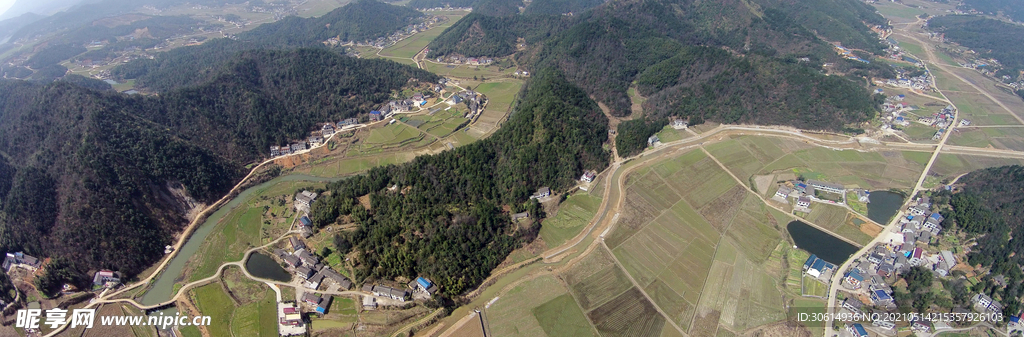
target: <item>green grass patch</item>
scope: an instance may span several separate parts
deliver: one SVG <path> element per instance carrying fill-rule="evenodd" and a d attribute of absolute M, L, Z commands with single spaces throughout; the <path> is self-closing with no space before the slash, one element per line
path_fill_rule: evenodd
<path fill-rule="evenodd" d="M 588 321 L 571 296 L 564 294 L 553 299 L 537 307 L 532 310 L 534 316 L 537 320 L 544 331 L 550 336 L 582 336 L 593 335 L 593 331 Z"/>
<path fill-rule="evenodd" d="M 544 220 L 540 231 L 540 235 L 549 247 L 555 247 L 576 236 L 591 220 L 594 216 L 601 202 L 601 198 L 585 193 L 577 193 L 570 196 L 560 205 L 557 213 L 554 217 Z"/>
<path fill-rule="evenodd" d="M 222 290 L 222 286 L 218 283 L 214 283 L 196 288 L 192 291 L 194 300 L 200 313 L 211 317 L 211 323 L 207 328 L 212 336 L 231 336 L 231 322 L 235 309 L 235 304 L 227 294 Z"/>

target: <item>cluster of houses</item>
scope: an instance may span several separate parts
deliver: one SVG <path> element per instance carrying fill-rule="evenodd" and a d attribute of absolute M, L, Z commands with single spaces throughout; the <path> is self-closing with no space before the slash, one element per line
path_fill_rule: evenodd
<path fill-rule="evenodd" d="M 4 271 L 9 273 L 14 268 L 21 268 L 33 272 L 37 271 L 40 267 L 42 263 L 39 259 L 21 252 L 17 252 L 13 253 L 7 253 L 4 261 L 2 265 Z"/>
<path fill-rule="evenodd" d="M 921 91 L 932 90 L 933 86 L 931 79 L 927 73 L 918 76 L 893 78 L 882 81 L 878 80 L 875 84 L 883 84 L 890 87 L 905 88 Z M 903 74 L 899 75 L 903 77 Z"/>
<path fill-rule="evenodd" d="M 899 95 L 887 96 L 881 108 L 883 112 L 880 116 L 883 122 L 893 125 L 908 126 L 910 122 L 908 118 L 908 113 L 919 108 L 904 102 L 905 96 L 906 95 L 900 94 Z M 883 93 L 882 89 L 876 89 L 875 92 L 879 94 Z"/>
<path fill-rule="evenodd" d="M 321 125 L 320 130 L 311 132 L 311 134 L 307 139 L 298 141 L 293 143 L 280 146 L 276 145 L 270 147 L 270 156 L 274 157 L 293 154 L 311 148 L 324 145 L 325 139 L 338 132 L 358 127 L 360 124 L 356 118 L 348 118 L 335 123 L 328 122 Z"/>
<path fill-rule="evenodd" d="M 852 53 L 849 49 L 842 46 L 838 43 L 835 43 L 833 46 L 837 53 L 847 59 L 853 60 L 865 63 L 870 63 L 870 61 L 861 58 Z"/>
<path fill-rule="evenodd" d="M 321 42 L 327 46 L 368 46 L 383 49 L 407 38 L 417 33 L 428 30 L 450 19 L 445 16 L 439 15 L 428 17 L 422 21 L 408 25 L 386 37 L 380 37 L 376 39 L 359 42 L 349 41 L 345 41 L 338 37 L 333 37 Z"/>
<path fill-rule="evenodd" d="M 319 314 L 325 314 L 330 305 L 333 297 L 329 295 L 322 297 L 313 293 L 305 293 L 302 298 L 303 302 L 309 305 L 314 308 L 315 312 Z"/>
<path fill-rule="evenodd" d="M 781 185 L 771 199 L 779 202 L 788 203 L 790 198 L 795 199 L 794 210 L 798 212 L 807 213 L 811 213 L 810 206 L 812 202 L 816 202 L 837 203 L 831 200 L 819 199 L 816 195 L 817 191 L 831 193 L 844 198 L 847 190 L 844 185 L 815 180 L 801 181 L 797 180 L 795 181 L 786 181 Z"/>
<path fill-rule="evenodd" d="M 480 65 L 488 65 L 493 63 L 495 61 L 489 57 L 466 57 L 456 54 L 455 54 L 445 56 L 436 58 L 436 62 L 440 63 L 453 64 Z"/>
<path fill-rule="evenodd" d="M 303 287 L 313 290 L 318 290 L 325 280 L 329 280 L 338 286 L 341 290 L 347 290 L 351 288 L 353 284 L 348 278 L 320 262 L 318 258 L 307 250 L 305 243 L 300 239 L 294 236 L 289 238 L 293 253 L 288 253 L 281 249 L 277 249 L 273 252 L 285 262 L 296 276 L 304 280 Z"/>

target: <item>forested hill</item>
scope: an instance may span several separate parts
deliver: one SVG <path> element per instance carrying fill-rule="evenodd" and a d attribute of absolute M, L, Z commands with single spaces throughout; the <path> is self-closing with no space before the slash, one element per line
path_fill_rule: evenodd
<path fill-rule="evenodd" d="M 178 136 L 201 145 L 237 162 L 249 162 L 264 156 L 271 145 L 286 143 L 290 139 L 303 139 L 319 123 L 338 120 L 368 113 L 374 105 L 386 101 L 392 91 L 401 89 L 412 79 L 428 82 L 437 82 L 437 76 L 426 71 L 382 59 L 356 59 L 321 49 L 297 49 L 288 51 L 272 50 L 256 50 L 242 52 L 211 75 L 209 80 L 199 85 L 186 87 L 165 93 L 154 99 L 143 97 L 133 98 L 155 106 L 139 111 L 140 115 L 170 128 Z"/>
<path fill-rule="evenodd" d="M 48 291 L 93 269 L 108 268 L 133 276 L 155 262 L 183 224 L 181 200 L 168 191 L 179 184 L 190 196 L 207 203 L 217 199 L 242 176 L 241 166 L 264 157 L 269 146 L 307 137 L 319 122 L 334 121 L 367 112 L 373 104 L 381 103 L 412 80 L 437 81 L 436 75 L 395 62 L 349 58 L 324 49 L 297 49 L 286 51 L 255 50 L 241 53 L 214 72 L 202 83 L 152 96 L 118 94 L 111 91 L 93 91 L 64 80 L 45 85 L 21 81 L 0 81 L 0 210 L 0 251 L 25 251 L 35 256 L 60 258 L 61 263 L 47 269 L 44 286 Z"/>
<path fill-rule="evenodd" d="M 958 184 L 963 184 L 961 192 L 954 194 L 947 200 L 948 192 L 944 192 L 939 197 L 949 201 L 951 210 L 943 213 L 946 218 L 942 224 L 944 228 L 950 229 L 954 228 L 961 231 L 978 242 L 967 256 L 971 265 L 981 265 L 991 268 L 990 273 L 982 277 L 982 282 L 974 287 L 974 292 L 985 292 L 1005 305 L 1003 312 L 1007 315 L 1016 315 L 1021 309 L 1020 297 L 1024 292 L 1022 285 L 1024 274 L 1019 267 L 1024 264 L 1024 195 L 1024 167 L 1015 165 L 980 170 L 969 173 L 958 180 Z M 1001 274 L 1005 276 L 1007 287 L 1003 288 L 993 282 L 992 277 Z"/>
<path fill-rule="evenodd" d="M 1024 22 L 1024 7 L 1019 0 L 966 0 L 962 2 L 961 6 L 974 9 L 991 15 L 997 15 L 1002 14 L 1015 21 Z"/>
<path fill-rule="evenodd" d="M 212 152 L 169 135 L 164 127 L 137 117 L 137 111 L 146 107 L 117 93 L 93 91 L 62 81 L 44 86 L 27 82 L 2 80 L 0 86 L 0 173 L 0 251 L 23 251 L 41 257 L 52 257 L 71 264 L 66 268 L 55 268 L 47 274 L 81 277 L 90 269 L 111 268 L 133 276 L 162 256 L 163 246 L 171 242 L 171 234 L 184 224 L 182 202 L 168 192 L 168 186 L 182 188 L 196 199 L 207 202 L 218 198 L 241 174 L 240 166 L 219 157 Z M 58 290 L 63 280 L 46 277 L 43 286 L 48 293 Z"/>
<path fill-rule="evenodd" d="M 270 24 L 264 24 L 250 31 L 239 34 L 239 39 L 243 41 L 262 43 L 280 47 L 289 46 L 307 46 L 314 45 L 333 37 L 337 37 L 343 41 L 366 41 L 389 35 L 411 23 L 413 19 L 423 16 L 421 12 L 408 7 L 396 6 L 373 0 L 357 0 L 319 17 L 303 18 L 291 16 Z"/>
<path fill-rule="evenodd" d="M 570 187 L 585 169 L 601 170 L 608 165 L 609 155 L 601 146 L 607 138 L 607 120 L 598 107 L 583 91 L 569 83 L 555 70 L 542 70 L 535 73 L 520 96 L 520 102 L 506 123 L 490 137 L 478 142 L 435 155 L 418 157 L 409 163 L 372 169 L 367 174 L 331 184 L 328 188 L 333 192 L 313 205 L 313 220 L 319 225 L 332 223 L 341 216 L 348 215 L 360 225 L 357 231 L 339 237 L 335 242 L 351 242 L 358 254 L 355 278 L 358 282 L 368 279 L 392 279 L 399 276 L 411 278 L 422 274 L 437 282 L 444 296 L 453 297 L 478 285 L 521 242 L 533 240 L 540 225 L 524 228 L 512 222 L 502 206 L 510 206 L 513 213 L 527 210 L 536 218 L 541 207 L 528 196 L 544 185 L 558 192 Z M 369 211 L 356 202 L 356 197 L 370 194 L 372 207 Z"/>
<path fill-rule="evenodd" d="M 372 0 L 360 0 L 336 9 L 320 17 L 307 18 L 289 17 L 276 22 L 264 24 L 250 31 L 238 34 L 235 39 L 221 38 L 208 41 L 200 45 L 177 48 L 157 55 L 155 59 L 137 59 L 112 69 L 110 74 L 117 79 L 136 79 L 136 85 L 155 92 L 163 92 L 205 81 L 215 70 L 241 51 L 270 48 L 276 49 L 304 47 L 324 47 L 320 42 L 336 36 L 346 41 L 365 41 L 387 36 L 410 23 L 423 14 L 410 8 L 387 4 Z"/>
<path fill-rule="evenodd" d="M 997 59 L 1006 68 L 1004 73 L 1016 78 L 1021 70 L 1024 70 L 1024 27 L 1021 26 L 979 16 L 952 15 L 934 17 L 928 21 L 929 29 L 939 32 L 944 33 L 946 38 L 965 47 L 973 49 L 984 56 Z"/>
<path fill-rule="evenodd" d="M 564 71 L 571 82 L 580 86 L 619 116 L 630 113 L 630 101 L 626 94 L 627 88 L 644 71 L 685 51 L 684 46 L 703 46 L 726 50 L 735 56 L 753 58 L 741 72 L 748 73 L 747 80 L 728 84 L 739 88 L 733 92 L 750 92 L 758 94 L 751 98 L 735 97 L 746 102 L 731 106 L 687 106 L 687 115 L 698 114 L 709 120 L 726 121 L 740 120 L 759 123 L 801 125 L 824 129 L 839 129 L 844 124 L 863 121 L 873 108 L 860 106 L 828 106 L 832 101 L 812 95 L 785 101 L 801 101 L 806 104 L 791 107 L 779 117 L 764 114 L 741 118 L 757 101 L 766 98 L 777 101 L 776 95 L 748 88 L 776 85 L 778 81 L 771 76 L 832 83 L 817 73 L 823 63 L 834 63 L 830 70 L 848 74 L 888 76 L 892 71 L 885 65 L 857 63 L 838 57 L 828 42 L 837 41 L 847 46 L 875 52 L 883 50 L 878 39 L 863 22 L 885 25 L 885 20 L 870 7 L 856 0 L 798 1 L 756 0 L 752 1 L 698 2 L 667 0 L 611 1 L 572 17 L 523 15 L 513 17 L 467 16 L 444 32 L 428 46 L 433 57 L 449 53 L 470 56 L 502 56 L 515 53 L 521 64 L 534 68 L 556 67 Z M 832 85 L 843 90 L 833 94 L 871 102 L 865 89 L 850 85 Z M 701 102 L 716 102 L 729 93 L 710 88 L 693 92 Z M 702 82 L 720 73 L 721 69 L 713 68 L 691 78 L 689 85 L 703 86 Z M 661 104 L 655 114 L 664 115 L 680 110 L 675 104 Z M 809 61 L 798 65 L 813 71 L 804 71 L 778 63 L 793 63 L 805 56 Z M 527 50 L 517 53 L 515 47 L 516 38 L 526 38 Z M 686 62 L 724 63 L 721 59 L 701 60 L 684 57 Z M 685 100 L 684 93 L 676 93 L 675 101 Z M 771 68 L 762 73 L 761 65 Z M 789 118 L 794 112 L 800 119 Z M 831 112 L 845 109 L 840 115 Z"/>

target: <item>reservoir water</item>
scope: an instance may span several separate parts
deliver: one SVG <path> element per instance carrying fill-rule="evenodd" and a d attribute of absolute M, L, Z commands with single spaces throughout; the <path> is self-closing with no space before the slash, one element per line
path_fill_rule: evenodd
<path fill-rule="evenodd" d="M 868 203 L 868 218 L 883 226 L 888 224 L 891 219 L 897 212 L 902 205 L 904 200 L 903 196 L 899 194 L 887 191 L 872 191 L 870 194 L 870 203 Z"/>
<path fill-rule="evenodd" d="M 792 221 L 787 226 L 787 230 L 798 248 L 805 250 L 828 262 L 838 265 L 843 263 L 854 253 L 859 249 L 855 246 L 850 244 L 827 233 L 800 221 Z"/>
<path fill-rule="evenodd" d="M 245 263 L 245 267 L 248 272 L 254 276 L 261 278 L 269 279 L 281 282 L 289 282 L 291 279 L 291 275 L 274 260 L 272 258 L 261 253 L 253 253 Z"/>
<path fill-rule="evenodd" d="M 150 288 L 143 296 L 139 302 L 144 305 L 155 305 L 170 300 L 173 295 L 175 281 L 179 278 L 186 263 L 198 250 L 206 238 L 214 229 L 219 221 L 230 211 L 253 193 L 267 188 L 278 183 L 290 181 L 302 181 L 325 182 L 338 180 L 341 178 L 325 178 L 294 174 L 279 177 L 245 190 L 221 207 L 210 216 L 198 227 L 176 255 L 152 284 Z"/>

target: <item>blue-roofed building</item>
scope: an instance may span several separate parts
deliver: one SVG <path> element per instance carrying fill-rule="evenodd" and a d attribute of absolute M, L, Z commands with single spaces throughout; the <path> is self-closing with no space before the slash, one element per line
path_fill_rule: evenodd
<path fill-rule="evenodd" d="M 437 286 L 430 281 L 430 280 L 423 277 L 419 277 L 408 285 L 415 290 L 424 291 L 427 295 L 431 296 L 438 290 Z"/>
<path fill-rule="evenodd" d="M 380 121 L 382 118 L 382 112 L 374 110 L 370 112 L 370 120 L 373 121 Z"/>
<path fill-rule="evenodd" d="M 302 216 L 300 219 L 302 226 L 311 227 L 313 225 L 310 219 L 306 216 Z"/>
<path fill-rule="evenodd" d="M 812 265 L 807 271 L 808 275 L 810 275 L 815 278 L 820 277 L 821 274 L 825 269 L 826 262 L 823 260 L 817 258 Z"/>
<path fill-rule="evenodd" d="M 863 274 L 862 276 L 858 270 L 852 270 L 845 275 L 844 280 L 844 285 L 848 288 L 855 289 L 859 289 L 864 279 Z"/>
<path fill-rule="evenodd" d="M 1020 317 L 1018 316 L 1011 316 L 1010 315 L 1008 324 L 1012 327 L 1020 325 Z"/>
<path fill-rule="evenodd" d="M 317 313 L 321 314 L 325 314 L 327 310 L 327 309 L 330 305 L 333 297 L 328 295 L 320 299 L 320 300 L 315 309 Z"/>
<path fill-rule="evenodd" d="M 904 99 L 905 97 L 905 95 L 904 94 L 900 94 L 896 96 L 899 97 L 897 98 Z"/>
<path fill-rule="evenodd" d="M 809 256 L 809 257 L 805 262 L 803 268 L 804 271 L 807 271 L 814 263 L 817 259 L 816 255 L 813 254 Z"/>
<path fill-rule="evenodd" d="M 869 337 L 869 335 L 864 327 L 859 323 L 855 323 L 847 327 L 849 332 L 850 332 L 856 337 Z"/>
<path fill-rule="evenodd" d="M 430 287 L 431 283 L 431 282 L 426 279 L 422 277 L 418 277 L 416 280 L 419 286 L 425 289 Z"/>
<path fill-rule="evenodd" d="M 879 289 L 871 292 L 871 299 L 877 304 L 883 305 L 887 305 L 892 303 L 893 299 L 885 290 Z"/>

